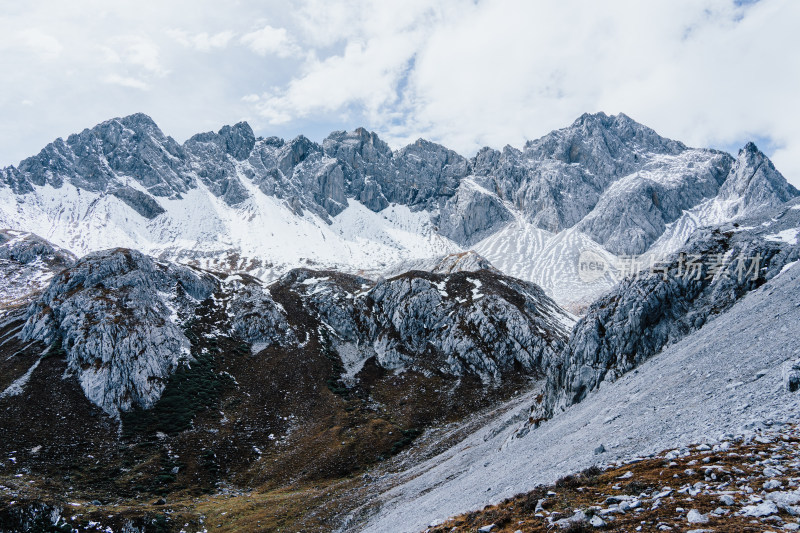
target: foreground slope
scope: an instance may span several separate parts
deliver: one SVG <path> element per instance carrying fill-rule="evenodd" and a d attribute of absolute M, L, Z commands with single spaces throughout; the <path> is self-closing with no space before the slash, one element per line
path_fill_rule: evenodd
<path fill-rule="evenodd" d="M 800 320 L 800 268 L 795 264 L 735 304 L 731 309 L 613 383 L 606 383 L 578 404 L 531 431 L 518 431 L 529 415 L 526 407 L 519 410 L 518 416 L 498 419 L 445 453 L 396 478 L 397 486 L 389 489 L 354 517 L 370 515 L 363 531 L 420 531 L 432 522 L 512 496 L 596 463 L 648 454 L 755 428 L 771 421 L 796 421 L 800 411 L 800 398 L 784 386 L 782 370 L 785 363 L 800 357 L 800 349 L 795 344 L 796 327 Z M 598 457 L 594 451 L 602 445 L 606 451 Z"/>
<path fill-rule="evenodd" d="M 543 533 L 555 530 L 580 531 L 604 530 L 653 532 L 677 530 L 754 533 L 770 530 L 797 531 L 800 497 L 800 432 L 797 425 L 776 424 L 740 435 L 728 435 L 646 457 L 630 458 L 562 477 L 553 485 L 540 487 L 479 511 L 464 514 L 426 531 L 430 533 L 454 533 L 488 529 L 495 533 L 512 533 L 523 530 L 532 533 Z"/>

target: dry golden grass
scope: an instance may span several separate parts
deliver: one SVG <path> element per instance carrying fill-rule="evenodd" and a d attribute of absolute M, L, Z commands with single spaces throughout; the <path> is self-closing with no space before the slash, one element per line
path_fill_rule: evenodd
<path fill-rule="evenodd" d="M 604 471 L 591 469 L 579 474 L 563 478 L 551 486 L 538 488 L 528 493 L 518 495 L 499 504 L 458 516 L 437 527 L 430 529 L 429 533 L 472 532 L 494 523 L 493 533 L 569 531 L 573 533 L 584 531 L 628 531 L 657 532 L 661 525 L 671 526 L 672 531 L 688 531 L 694 529 L 705 529 L 718 533 L 761 532 L 779 528 L 749 517 L 735 516 L 734 511 L 720 517 L 709 513 L 722 506 L 717 495 L 701 493 L 693 497 L 675 492 L 670 497 L 662 498 L 660 507 L 652 510 L 649 502 L 643 506 L 644 511 L 615 514 L 615 520 L 598 529 L 587 524 L 577 524 L 568 529 L 559 529 L 549 523 L 545 516 L 536 516 L 535 510 L 538 500 L 545 499 L 544 508 L 548 514 L 559 513 L 558 518 L 570 517 L 578 508 L 585 511 L 593 506 L 602 506 L 607 497 L 656 492 L 667 486 L 675 490 L 689 483 L 707 482 L 703 469 L 709 466 L 718 466 L 730 472 L 734 467 L 744 471 L 743 475 L 720 474 L 715 482 L 730 481 L 732 490 L 744 488 L 741 476 L 757 474 L 762 467 L 756 468 L 748 454 L 770 453 L 771 444 L 754 443 L 749 445 L 736 445 L 726 452 L 711 453 L 694 451 L 691 455 L 669 461 L 662 456 Z M 709 522 L 705 524 L 689 524 L 684 517 L 691 508 L 709 516 Z M 786 463 L 797 461 L 799 455 L 796 437 L 785 441 L 793 450 L 793 456 Z M 777 479 L 789 487 L 789 478 L 799 476 L 796 467 Z M 758 494 L 764 479 L 756 478 L 748 484 Z M 797 522 L 797 518 L 782 510 L 778 516 L 786 522 Z M 630 471 L 634 475 L 628 480 L 620 480 L 620 476 Z M 555 492 L 557 496 L 545 496 L 549 491 Z M 736 499 L 742 504 L 743 496 L 737 495 Z M 693 470 L 694 474 L 687 474 L 686 470 Z M 710 462 L 704 463 L 703 458 L 709 458 Z"/>

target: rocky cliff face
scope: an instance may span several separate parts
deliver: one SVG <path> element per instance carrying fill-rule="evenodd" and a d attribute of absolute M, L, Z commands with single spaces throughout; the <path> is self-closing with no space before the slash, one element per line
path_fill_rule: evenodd
<path fill-rule="evenodd" d="M 522 150 L 507 148 L 500 152 L 484 149 L 475 157 L 474 173 L 482 178 L 479 182 L 486 188 L 497 192 L 500 197 L 507 200 L 523 213 L 529 222 L 542 229 L 553 232 L 574 226 L 593 210 L 607 188 L 618 179 L 644 169 L 648 164 L 653 165 L 656 160 L 680 155 L 687 149 L 683 144 L 660 137 L 655 132 L 624 115 L 610 116 L 600 113 L 593 115 L 585 114 L 568 127 L 551 133 L 540 139 L 528 142 Z M 705 157 L 714 157 L 709 151 Z"/>
<path fill-rule="evenodd" d="M 21 334 L 24 340 L 37 340 L 52 346 L 52 350 L 66 352 L 69 370 L 76 375 L 87 397 L 110 415 L 135 407 L 148 408 L 159 398 L 167 379 L 182 358 L 188 358 L 190 344 L 179 325 L 179 314 L 212 294 L 214 284 L 210 277 L 196 273 L 184 267 L 160 264 L 135 251 L 119 249 L 89 255 L 55 277 L 47 289 L 29 308 L 26 322 Z"/>
<path fill-rule="evenodd" d="M 613 290 L 593 303 L 585 317 L 578 322 L 558 363 L 549 369 L 547 386 L 542 404 L 535 408 L 538 417 L 548 417 L 581 400 L 604 381 L 615 380 L 661 350 L 665 346 L 696 330 L 729 308 L 745 294 L 780 273 L 785 266 L 796 261 L 800 255 L 797 236 L 800 225 L 800 211 L 793 205 L 783 207 L 766 218 L 754 218 L 742 226 L 731 224 L 699 231 L 684 248 L 654 269 L 626 279 Z"/>
<path fill-rule="evenodd" d="M 520 367 L 526 373 L 538 375 L 561 349 L 564 336 L 572 324 L 571 317 L 562 311 L 535 285 L 510 278 L 499 277 L 486 270 L 472 273 L 464 272 L 446 276 L 413 272 L 378 284 L 368 295 L 366 303 L 372 310 L 374 341 L 378 362 L 388 368 L 402 367 L 408 364 L 430 366 L 444 372 L 456 375 L 471 373 L 479 375 L 485 382 L 498 381 L 502 375 Z M 427 353 L 434 356 L 433 361 L 422 359 Z"/>
<path fill-rule="evenodd" d="M 731 169 L 732 160 L 728 154 L 697 150 L 686 150 L 679 155 L 656 158 L 648 162 L 639 170 L 616 181 L 602 194 L 596 206 L 575 226 L 613 253 L 623 255 L 638 255 L 644 253 L 662 234 L 668 224 L 676 220 L 687 210 L 709 198 L 715 196 Z"/>
<path fill-rule="evenodd" d="M 494 271 L 459 272 L 449 275 L 415 271 L 374 284 L 365 279 L 328 272 L 297 270 L 282 278 L 271 290 L 285 295 L 290 292 L 299 295 L 306 313 L 319 320 L 330 334 L 333 345 L 344 362 L 353 369 L 362 367 L 365 361 L 373 357 L 379 366 L 388 370 L 412 369 L 426 373 L 439 373 L 452 376 L 477 375 L 486 383 L 497 383 L 505 376 L 520 371 L 527 375 L 540 376 L 543 368 L 559 351 L 573 322 L 572 317 L 563 311 L 535 285 L 503 276 Z"/>

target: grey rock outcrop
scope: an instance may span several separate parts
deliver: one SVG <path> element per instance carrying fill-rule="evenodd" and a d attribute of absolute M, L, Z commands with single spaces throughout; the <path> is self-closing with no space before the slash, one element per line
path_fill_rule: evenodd
<path fill-rule="evenodd" d="M 77 259 L 73 254 L 33 234 L 9 230 L 0 230 L 0 309 L 24 304 L 31 295 L 43 290 L 54 275 L 73 264 Z"/>
<path fill-rule="evenodd" d="M 348 195 L 356 198 L 373 211 L 379 211 L 388 206 L 390 201 L 384 193 L 382 184 L 387 184 L 394 176 L 393 154 L 388 145 L 373 132 L 369 132 L 363 128 L 358 128 L 352 132 L 339 131 L 331 133 L 323 142 L 325 155 L 341 162 L 344 168 L 348 170 Z"/>
<path fill-rule="evenodd" d="M 784 365 L 782 370 L 784 386 L 788 392 L 796 392 L 800 387 L 800 360 L 795 360 L 791 361 L 787 361 Z"/>
<path fill-rule="evenodd" d="M 603 381 L 615 380 L 661 350 L 665 346 L 682 338 L 729 308 L 745 294 L 780 273 L 783 267 L 800 258 L 800 245 L 776 237 L 784 229 L 800 227 L 800 214 L 790 206 L 786 206 L 766 219 L 753 219 L 744 230 L 738 224 L 700 230 L 684 248 L 655 269 L 628 278 L 608 294 L 592 304 L 586 316 L 578 322 L 558 363 L 550 368 L 543 403 L 535 408 L 539 417 L 545 418 L 566 407 L 580 401 Z"/>
<path fill-rule="evenodd" d="M 190 343 L 177 323 L 180 308 L 195 305 L 198 300 L 207 298 L 213 291 L 214 283 L 211 277 L 199 274 L 185 267 L 159 264 L 146 256 L 132 250 L 119 249 L 88 255 L 54 278 L 47 289 L 29 308 L 26 322 L 21 335 L 25 340 L 38 340 L 66 351 L 69 370 L 76 375 L 88 399 L 112 415 L 135 406 L 149 408 L 159 398 L 167 379 L 177 366 L 180 358 L 190 356 Z"/>
<path fill-rule="evenodd" d="M 255 145 L 256 139 L 251 127 L 245 122 L 240 122 L 232 126 L 225 126 L 220 130 L 218 134 L 225 152 L 231 155 L 237 160 L 242 161 L 247 159 L 250 155 Z"/>
<path fill-rule="evenodd" d="M 296 337 L 287 320 L 284 311 L 272 298 L 268 289 L 264 288 L 257 280 L 250 280 L 246 283 L 242 284 L 234 290 L 228 306 L 234 336 L 261 349 L 271 346 L 284 346 L 297 341 Z"/>
<path fill-rule="evenodd" d="M 288 289 L 299 296 L 310 315 L 319 319 L 335 336 L 335 348 L 344 344 L 357 344 L 364 358 L 375 357 L 379 366 L 391 370 L 406 369 L 460 376 L 471 374 L 479 376 L 486 383 L 497 383 L 506 375 L 520 370 L 530 376 L 540 376 L 543 369 L 556 355 L 565 343 L 573 319 L 534 285 L 504 276 L 491 269 L 445 275 L 415 270 L 373 285 L 366 279 L 329 272 L 316 272 L 302 269 L 290 272 L 277 283 L 285 294 Z"/>
<path fill-rule="evenodd" d="M 36 235 L 28 233 L 2 229 L 0 233 L 0 260 L 14 261 L 21 264 L 30 264 L 42 260 L 49 268 L 65 268 L 72 265 L 77 259 L 72 253 L 57 246 Z"/>
<path fill-rule="evenodd" d="M 378 362 L 386 368 L 413 367 L 435 369 L 452 375 L 477 374 L 486 382 L 497 381 L 517 365 L 532 375 L 539 375 L 561 348 L 571 323 L 570 318 L 535 285 L 481 270 L 473 273 L 462 272 L 447 276 L 413 272 L 380 283 L 366 296 L 366 303 L 372 313 L 372 335 Z"/>
<path fill-rule="evenodd" d="M 129 187 L 122 187 L 110 193 L 123 201 L 135 211 L 147 219 L 152 219 L 165 212 L 155 199 L 145 193 Z"/>

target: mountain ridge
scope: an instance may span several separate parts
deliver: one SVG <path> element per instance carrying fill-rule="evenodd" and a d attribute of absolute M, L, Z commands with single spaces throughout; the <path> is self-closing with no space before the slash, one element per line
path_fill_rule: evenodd
<path fill-rule="evenodd" d="M 492 241 L 515 237 L 513 228 L 538 232 L 546 242 L 565 231 L 578 232 L 577 238 L 562 239 L 562 248 L 548 252 L 555 257 L 577 257 L 575 243 L 609 257 L 643 254 L 657 248 L 662 256 L 680 247 L 697 226 L 724 221 L 775 205 L 799 194 L 752 143 L 736 158 L 715 150 L 690 148 L 680 142 L 667 139 L 625 115 L 584 114 L 568 126 L 525 144 L 522 148 L 482 149 L 470 159 L 424 138 L 393 151 L 376 133 L 360 127 L 351 132 L 333 131 L 319 144 L 301 135 L 290 140 L 256 137 L 246 121 L 195 135 L 180 144 L 162 132 L 150 117 L 140 113 L 110 120 L 49 144 L 38 154 L 0 171 L 0 227 L 31 231 L 79 255 L 120 245 L 163 259 L 231 272 L 244 271 L 270 282 L 299 264 L 377 276 L 402 264 L 465 251 L 510 248 Z M 619 280 L 609 278 L 604 285 L 584 286 L 573 268 L 556 275 L 550 258 L 518 250 L 518 255 L 485 257 L 541 285 L 564 306 L 577 311 Z M 755 179 L 735 187 L 742 179 L 752 170 Z M 713 210 L 714 216 L 695 215 L 693 210 Z M 554 281 L 566 273 L 566 285 Z"/>

